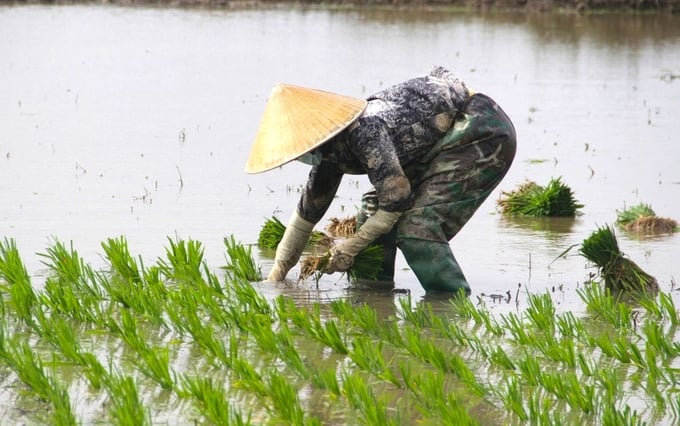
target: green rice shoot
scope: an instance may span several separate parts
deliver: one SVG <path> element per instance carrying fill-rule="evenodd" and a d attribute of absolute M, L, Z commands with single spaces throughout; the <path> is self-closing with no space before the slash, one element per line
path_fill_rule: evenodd
<path fill-rule="evenodd" d="M 277 217 L 273 216 L 271 218 L 267 218 L 260 231 L 258 238 L 258 246 L 275 250 L 285 234 L 286 227 Z M 329 247 L 332 241 L 332 239 L 324 233 L 320 231 L 313 231 L 310 237 L 310 243 L 327 247 Z"/>
<path fill-rule="evenodd" d="M 124 264 L 133 265 L 144 285 L 137 286 L 114 269 L 107 253 L 103 270 L 95 270 L 71 249 L 68 255 L 48 259 L 48 278 L 77 294 L 86 281 L 98 315 L 72 311 L 92 308 L 57 297 L 46 297 L 44 285 L 34 287 L 12 239 L 0 243 L 0 357 L 6 374 L 4 387 L 6 418 L 29 424 L 152 424 L 163 423 L 184 424 L 441 424 L 443 419 L 450 424 L 676 424 L 680 407 L 677 392 L 678 371 L 673 364 L 680 353 L 675 334 L 679 318 L 672 294 L 660 291 L 658 297 L 640 298 L 636 306 L 621 303 L 599 285 L 585 285 L 576 290 L 594 316 L 562 312 L 553 293 L 529 294 L 528 308 L 500 315 L 466 298 L 451 300 L 451 310 L 403 295 L 395 300 L 394 313 L 377 310 L 356 295 L 312 302 L 283 294 L 271 300 L 242 278 L 221 280 L 199 258 L 200 244 L 171 240 L 171 260 L 158 258 L 145 267 L 140 257 L 128 252 Z M 137 309 L 141 302 L 127 304 L 112 293 L 108 280 L 129 284 L 130 296 L 161 310 Z M 311 390 L 325 408 L 318 410 L 298 395 Z M 33 293 L 32 304 L 20 308 L 16 300 Z M 84 267 L 68 269 L 76 275 L 61 275 L 72 260 Z M 31 291 L 11 292 L 11 288 L 25 281 Z M 145 291 L 151 285 L 161 285 L 165 291 Z"/>
<path fill-rule="evenodd" d="M 347 272 L 348 276 L 352 281 L 359 277 L 366 279 L 376 279 L 378 274 L 381 272 L 384 259 L 384 250 L 381 245 L 375 244 L 367 247 L 358 253 L 354 258 L 354 263 Z M 329 251 L 320 256 L 309 256 L 301 261 L 301 268 L 299 280 L 305 280 L 313 275 L 318 279 L 324 272 L 331 256 Z"/>
<path fill-rule="evenodd" d="M 584 206 L 577 201 L 571 188 L 562 182 L 560 178 L 552 178 L 546 187 L 542 186 L 532 181 L 527 182 L 518 186 L 517 190 L 510 192 L 502 192 L 501 198 L 496 202 L 502 214 L 511 215 L 516 215 L 536 217 L 576 217 Z"/>
<path fill-rule="evenodd" d="M 656 279 L 644 271 L 634 262 L 626 257 L 619 248 L 614 231 L 608 225 L 599 228 L 582 242 L 579 253 L 598 267 L 598 272 L 605 283 L 605 287 L 613 293 L 636 291 L 655 291 L 659 288 Z"/>

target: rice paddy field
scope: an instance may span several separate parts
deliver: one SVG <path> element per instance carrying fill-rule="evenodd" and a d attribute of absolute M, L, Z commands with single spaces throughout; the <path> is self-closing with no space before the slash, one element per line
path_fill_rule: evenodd
<path fill-rule="evenodd" d="M 69 5 L 0 5 L 0 192 L 0 424 L 166 425 L 229 424 L 671 425 L 680 423 L 680 346 L 677 279 L 680 238 L 672 227 L 651 235 L 623 222 L 627 207 L 680 221 L 680 186 L 677 107 L 680 96 L 680 19 L 676 16 L 619 14 L 575 15 L 474 14 L 439 10 L 331 9 L 247 10 Z M 518 153 L 510 173 L 451 244 L 474 292 L 467 298 L 425 294 L 403 259 L 398 255 L 395 291 L 356 289 L 340 274 L 299 281 L 299 266 L 281 284 L 263 282 L 273 262 L 273 250 L 257 245 L 259 232 L 268 217 L 288 221 L 309 168 L 294 163 L 261 175 L 245 175 L 243 167 L 269 91 L 279 81 L 361 96 L 424 72 L 437 63 L 451 68 L 473 87 L 494 97 L 512 118 L 518 132 Z M 658 291 L 618 297 L 608 293 L 602 270 L 583 256 L 583 241 L 610 225 L 622 254 L 655 279 Z M 497 201 L 528 182 L 553 189 L 556 181 L 568 186 L 579 211 L 568 217 L 538 217 L 502 213 Z M 317 227 L 321 232 L 332 218 L 352 217 L 369 183 L 360 177 L 346 178 L 329 213 Z M 311 243 L 305 255 L 319 254 L 319 246 Z"/>

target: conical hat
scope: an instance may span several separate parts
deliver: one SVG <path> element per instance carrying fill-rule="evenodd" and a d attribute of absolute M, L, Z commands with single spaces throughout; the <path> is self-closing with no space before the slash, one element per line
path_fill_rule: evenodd
<path fill-rule="evenodd" d="M 267 104 L 245 168 L 247 173 L 260 173 L 282 165 L 291 161 L 321 145 L 344 129 L 357 119 L 368 103 L 364 100 L 340 95 L 323 91 L 286 84 L 277 84 L 272 91 Z"/>

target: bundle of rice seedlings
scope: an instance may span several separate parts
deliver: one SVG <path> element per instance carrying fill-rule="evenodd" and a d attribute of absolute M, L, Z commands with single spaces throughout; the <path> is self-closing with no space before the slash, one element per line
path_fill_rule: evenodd
<path fill-rule="evenodd" d="M 379 272 L 381 271 L 384 258 L 384 248 L 380 245 L 370 245 L 355 256 L 353 265 L 347 272 L 351 281 L 359 277 L 366 279 L 376 279 Z M 320 256 L 308 256 L 301 261 L 301 269 L 299 277 L 299 281 L 305 280 L 312 276 L 320 277 L 324 272 L 327 264 L 330 258 L 330 252 L 328 251 Z"/>
<path fill-rule="evenodd" d="M 554 178 L 544 187 L 532 181 L 529 181 L 519 186 L 515 191 L 509 192 L 502 192 L 502 198 L 497 201 L 498 206 L 502 214 L 515 215 L 520 215 L 538 217 L 575 217 L 583 206 L 576 200 L 572 191 L 567 185 L 561 182 L 561 178 Z"/>
<path fill-rule="evenodd" d="M 598 267 L 598 271 L 605 283 L 605 287 L 610 290 L 612 294 L 624 291 L 655 291 L 659 288 L 656 279 L 641 269 L 638 265 L 628 258 L 620 251 L 614 231 L 608 226 L 604 226 L 592 233 L 587 239 L 582 242 L 579 253 Z"/>
<path fill-rule="evenodd" d="M 344 219 L 332 218 L 328 221 L 330 222 L 325 229 L 331 237 L 340 238 L 346 238 L 352 235 L 356 232 L 356 227 L 357 221 L 355 215 Z"/>
<path fill-rule="evenodd" d="M 658 217 L 650 205 L 642 203 L 620 211 L 617 210 L 617 219 L 616 224 L 623 229 L 627 231 L 643 234 L 669 234 L 675 232 L 680 231 L 680 227 L 674 219 Z"/>
<path fill-rule="evenodd" d="M 261 229 L 258 238 L 258 246 L 267 248 L 275 249 L 281 240 L 285 231 L 285 225 L 277 218 L 274 216 L 266 220 Z"/>
<path fill-rule="evenodd" d="M 273 216 L 273 217 L 266 219 L 260 231 L 258 238 L 258 246 L 272 249 L 276 249 L 284 234 L 287 227 L 277 218 Z M 330 247 L 333 242 L 332 238 L 320 231 L 313 231 L 309 242 L 325 247 Z"/>

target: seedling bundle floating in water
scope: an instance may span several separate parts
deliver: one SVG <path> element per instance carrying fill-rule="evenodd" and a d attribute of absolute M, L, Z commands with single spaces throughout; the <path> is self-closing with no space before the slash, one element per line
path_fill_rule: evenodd
<path fill-rule="evenodd" d="M 497 204 L 503 214 L 512 215 L 518 215 L 538 217 L 575 217 L 583 206 L 576 200 L 571 188 L 562 182 L 560 178 L 551 179 L 547 186 L 544 187 L 532 181 L 527 182 L 518 186 L 517 190 L 510 192 L 502 192 L 502 198 L 497 201 Z"/>
<path fill-rule="evenodd" d="M 617 219 L 616 224 L 623 229 L 627 231 L 646 235 L 655 234 L 669 234 L 675 232 L 680 231 L 680 227 L 674 219 L 658 217 L 650 205 L 642 203 L 617 212 Z"/>
<path fill-rule="evenodd" d="M 579 253 L 598 267 L 599 273 L 605 283 L 606 288 L 613 293 L 624 291 L 658 291 L 658 284 L 655 278 L 644 271 L 634 262 L 626 257 L 620 250 L 613 230 L 609 226 L 604 226 L 592 233 L 581 245 Z"/>

